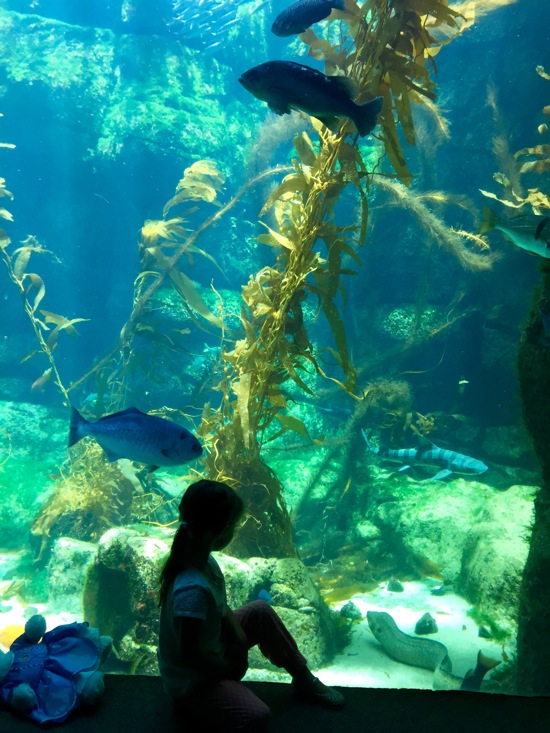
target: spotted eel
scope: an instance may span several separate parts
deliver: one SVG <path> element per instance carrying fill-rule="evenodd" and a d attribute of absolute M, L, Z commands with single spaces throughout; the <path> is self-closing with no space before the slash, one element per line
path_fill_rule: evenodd
<path fill-rule="evenodd" d="M 402 663 L 427 669 L 434 671 L 439 668 L 445 672 L 452 673 L 452 664 L 445 645 L 435 640 L 414 637 L 401 631 L 390 614 L 383 612 L 367 611 L 368 624 L 373 634 L 389 656 L 395 660 Z"/>

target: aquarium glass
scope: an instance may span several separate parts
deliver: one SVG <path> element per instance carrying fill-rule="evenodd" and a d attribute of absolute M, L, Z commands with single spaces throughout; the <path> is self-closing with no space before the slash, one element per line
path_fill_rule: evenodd
<path fill-rule="evenodd" d="M 549 584 L 542 574 L 548 545 L 550 325 L 550 6 L 539 0 L 348 0 L 344 3 L 303 2 L 289 12 L 290 0 L 0 0 L 0 650 L 7 652 L 30 618 L 42 613 L 49 629 L 83 620 L 114 640 L 104 671 L 157 675 L 158 574 L 178 524 L 178 503 L 188 484 L 202 477 L 227 482 L 244 500 L 245 511 L 232 543 L 218 555 L 232 608 L 260 599 L 279 612 L 315 672 L 326 684 L 548 694 Z M 252 649 L 247 680 L 287 681 L 288 677 Z"/>

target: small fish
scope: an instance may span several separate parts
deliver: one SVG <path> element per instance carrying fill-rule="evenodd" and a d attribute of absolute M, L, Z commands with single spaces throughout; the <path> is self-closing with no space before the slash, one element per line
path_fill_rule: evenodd
<path fill-rule="evenodd" d="M 133 407 L 104 417 L 95 422 L 88 421 L 72 406 L 68 447 L 73 445 L 85 436 L 90 436 L 96 440 L 106 453 L 110 462 L 123 458 L 149 465 L 153 471 L 160 466 L 171 466 L 182 465 L 198 458 L 202 453 L 202 448 L 196 437 L 186 429 L 169 420 L 144 413 Z"/>
<path fill-rule="evenodd" d="M 361 430 L 363 436 L 371 453 L 386 459 L 404 464 L 399 470 L 404 471 L 412 465 L 441 465 L 446 466 L 432 477 L 433 480 L 442 480 L 453 473 L 458 473 L 470 475 L 477 475 L 486 471 L 489 467 L 481 461 L 451 450 L 442 449 L 427 440 L 427 448 L 393 449 L 375 448 L 371 445 L 365 432 Z"/>
<path fill-rule="evenodd" d="M 494 229 L 502 231 L 506 238 L 517 246 L 527 251 L 545 258 L 550 258 L 550 217 L 546 217 L 534 215 L 520 215 L 503 221 L 486 205 L 483 209 L 483 220 L 479 232 L 480 236 Z"/>
<path fill-rule="evenodd" d="M 269 61 L 252 68 L 241 75 L 239 82 L 250 92 L 259 99 L 268 103 L 269 108 L 276 114 L 290 114 L 292 109 L 302 111 L 318 119 L 332 131 L 336 131 L 340 123 L 339 117 L 343 116 L 352 120 L 361 136 L 369 134 L 377 124 L 377 119 L 382 107 L 382 97 L 377 97 L 367 103 L 359 105 L 353 101 L 356 91 L 354 83 L 346 76 L 328 76 L 308 66 L 288 61 Z"/>
<path fill-rule="evenodd" d="M 272 604 L 272 597 L 271 593 L 267 590 L 266 589 L 262 589 L 258 592 L 257 597 L 257 599 L 262 600 L 270 604 Z"/>
<path fill-rule="evenodd" d="M 271 29 L 274 34 L 279 37 L 285 37 L 302 33 L 313 24 L 327 18 L 333 9 L 345 11 L 345 0 L 299 0 L 286 8 L 280 13 L 276 17 Z"/>

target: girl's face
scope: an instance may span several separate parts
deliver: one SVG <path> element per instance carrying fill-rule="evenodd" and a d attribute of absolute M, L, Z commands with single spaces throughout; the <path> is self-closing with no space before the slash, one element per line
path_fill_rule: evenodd
<path fill-rule="evenodd" d="M 236 525 L 240 518 L 240 514 L 234 518 L 214 540 L 212 547 L 213 551 L 218 551 L 223 549 L 230 543 L 233 538 L 234 533 Z"/>

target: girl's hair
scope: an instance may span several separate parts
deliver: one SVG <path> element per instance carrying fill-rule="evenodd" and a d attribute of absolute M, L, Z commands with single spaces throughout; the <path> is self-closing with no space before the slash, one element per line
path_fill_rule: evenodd
<path fill-rule="evenodd" d="M 187 542 L 190 532 L 196 536 L 211 531 L 217 534 L 221 533 L 229 524 L 237 519 L 243 510 L 243 502 L 236 492 L 227 485 L 216 481 L 203 479 L 191 484 L 183 495 L 179 505 L 179 518 L 182 523 L 175 534 L 170 553 L 161 571 L 160 582 L 159 605 L 163 603 L 166 599 L 169 588 L 180 571 L 186 568 L 188 563 L 187 552 Z"/>

